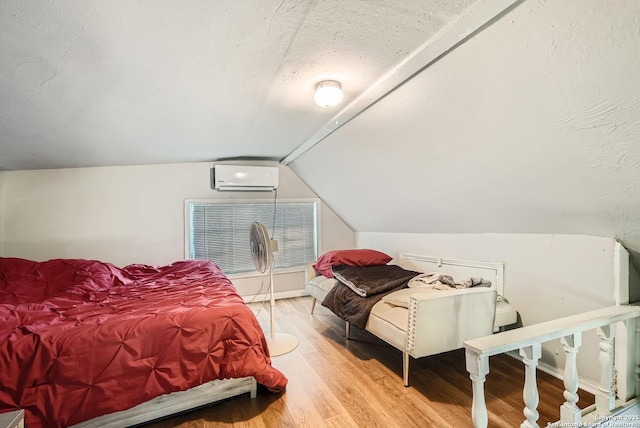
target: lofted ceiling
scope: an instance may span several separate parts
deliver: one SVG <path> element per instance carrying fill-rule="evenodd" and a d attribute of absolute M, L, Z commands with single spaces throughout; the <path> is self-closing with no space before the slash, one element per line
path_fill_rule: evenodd
<path fill-rule="evenodd" d="M 289 164 L 355 231 L 411 233 L 512 233 L 579 234 L 617 238 L 635 254 L 636 266 L 640 266 L 640 5 L 637 0 L 584 0 L 538 1 L 521 1 L 498 20 L 417 75 Z M 328 174 L 327 165 L 340 174 Z"/>
<path fill-rule="evenodd" d="M 467 8 L 473 0 L 389 0 L 372 2 L 367 0 L 276 0 L 226 1 L 194 0 L 177 2 L 170 0 L 0 0 L 0 170 L 8 170 L 189 162 L 244 157 L 283 159 L 312 136 L 336 113 L 312 103 L 314 84 L 327 78 L 342 81 L 346 103 L 350 102 Z"/>
<path fill-rule="evenodd" d="M 636 0 L 388 0 L 224 1 L 116 0 L 0 0 L 0 170 L 170 163 L 245 158 L 282 160 L 357 232 L 582 234 L 617 238 L 634 253 L 640 267 L 640 3 Z M 336 109 L 323 109 L 312 104 L 314 84 L 328 78 L 342 81 L 346 101 Z"/>

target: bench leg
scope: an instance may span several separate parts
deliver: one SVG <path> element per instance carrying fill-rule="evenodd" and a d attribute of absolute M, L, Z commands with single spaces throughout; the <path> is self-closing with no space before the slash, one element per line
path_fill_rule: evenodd
<path fill-rule="evenodd" d="M 348 339 L 350 339 L 350 324 L 347 320 L 347 322 L 345 322 L 345 337 Z"/>
<path fill-rule="evenodd" d="M 315 308 L 316 300 L 314 297 L 312 301 L 311 309 L 310 313 L 313 314 Z"/>
<path fill-rule="evenodd" d="M 409 374 L 409 356 L 408 352 L 404 351 L 403 354 L 403 376 L 404 386 L 407 387 L 409 386 L 409 380 L 408 382 Z"/>

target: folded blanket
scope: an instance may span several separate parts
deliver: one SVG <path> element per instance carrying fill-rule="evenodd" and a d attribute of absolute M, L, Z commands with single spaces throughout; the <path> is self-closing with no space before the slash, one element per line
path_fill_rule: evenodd
<path fill-rule="evenodd" d="M 367 297 L 385 292 L 398 287 L 400 285 L 406 285 L 407 281 L 420 273 L 418 272 L 406 270 L 396 265 L 379 265 L 377 266 L 362 267 L 350 266 L 334 266 L 333 271 L 334 277 L 352 290 L 358 295 L 363 297 Z"/>
<path fill-rule="evenodd" d="M 413 288 L 428 288 L 441 290 L 445 290 L 453 288 L 460 289 L 469 288 L 478 286 L 491 287 L 491 282 L 482 278 L 476 277 L 472 277 L 465 279 L 460 282 L 455 282 L 452 276 L 441 273 L 434 272 L 421 274 L 411 279 L 408 284 L 408 287 Z"/>

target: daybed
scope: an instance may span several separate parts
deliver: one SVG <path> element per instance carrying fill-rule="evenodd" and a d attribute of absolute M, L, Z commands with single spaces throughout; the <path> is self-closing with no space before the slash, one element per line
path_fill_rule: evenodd
<path fill-rule="evenodd" d="M 368 297 L 358 295 L 348 286 L 336 279 L 321 275 L 312 267 L 318 263 L 311 263 L 307 268 L 307 292 L 314 298 L 311 310 L 312 314 L 317 299 L 346 321 L 346 334 L 348 339 L 351 324 L 356 320 L 365 329 L 403 352 L 403 383 L 408 387 L 409 357 L 419 358 L 461 348 L 466 340 L 484 336 L 517 322 L 517 311 L 503 299 L 503 263 L 466 261 L 402 254 L 399 259 L 388 263 L 409 271 L 408 279 L 422 273 L 445 273 L 455 278 L 480 278 L 491 283 L 471 288 L 455 289 L 407 288 L 408 280 L 399 280 L 381 293 L 376 293 Z M 364 315 L 355 313 L 352 309 L 370 298 L 376 298 L 369 304 L 370 312 Z M 357 275 L 367 278 L 367 273 L 360 273 L 377 267 L 376 263 L 360 265 L 357 260 L 352 266 L 359 266 Z M 336 305 L 335 300 L 342 300 L 343 306 Z M 333 269 L 340 266 L 340 262 L 334 262 Z M 325 275 L 331 275 L 323 265 Z"/>
<path fill-rule="evenodd" d="M 272 366 L 263 332 L 251 310 L 245 304 L 230 281 L 213 262 L 198 260 L 182 261 L 161 267 L 131 265 L 121 269 L 111 264 L 88 260 L 61 259 L 39 262 L 13 258 L 0 258 L 0 413 L 24 408 L 28 427 L 62 427 L 81 423 L 85 426 L 129 426 L 248 391 L 255 397 L 256 381 L 275 393 L 286 388 L 287 378 Z"/>

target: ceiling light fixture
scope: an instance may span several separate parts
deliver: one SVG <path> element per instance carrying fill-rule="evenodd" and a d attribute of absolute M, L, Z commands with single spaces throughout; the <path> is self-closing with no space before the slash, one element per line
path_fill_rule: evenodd
<path fill-rule="evenodd" d="M 344 96 L 340 82 L 331 80 L 318 82 L 315 86 L 314 102 L 322 107 L 332 107 L 340 103 Z"/>

